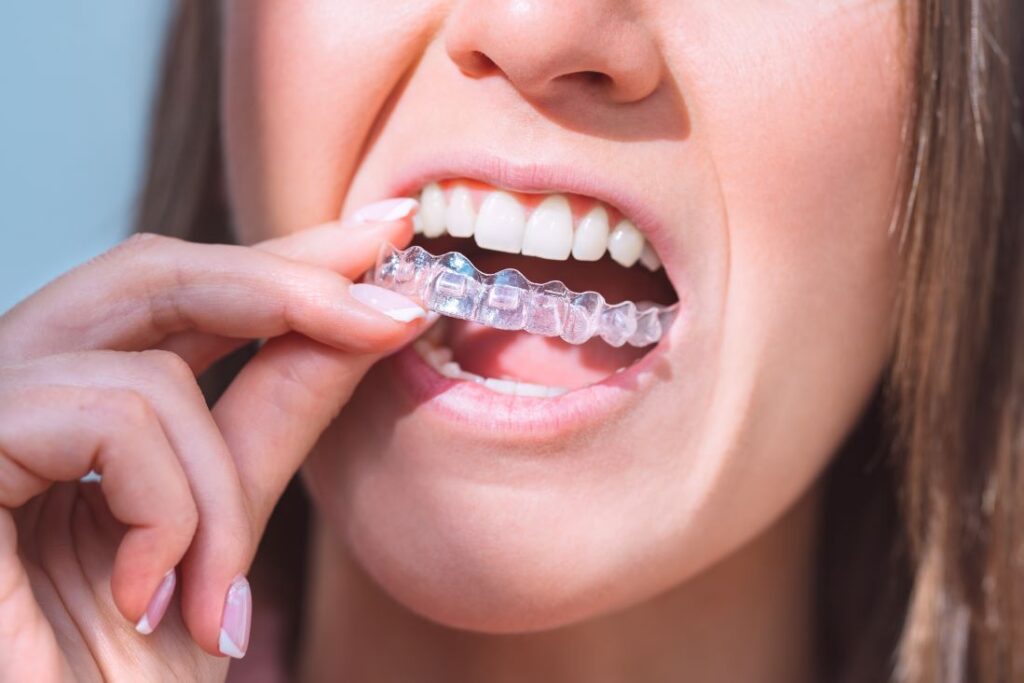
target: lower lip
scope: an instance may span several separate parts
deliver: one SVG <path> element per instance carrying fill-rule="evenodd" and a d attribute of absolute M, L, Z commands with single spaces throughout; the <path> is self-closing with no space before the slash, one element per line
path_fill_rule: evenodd
<path fill-rule="evenodd" d="M 551 398 L 513 396 L 494 392 L 470 381 L 455 380 L 442 376 L 409 345 L 386 361 L 386 367 L 399 395 L 404 395 L 417 410 L 423 410 L 448 422 L 458 424 L 464 433 L 476 434 L 486 440 L 547 441 L 566 437 L 607 424 L 609 420 L 633 407 L 637 400 L 657 380 L 652 370 L 655 363 L 662 359 L 666 348 L 660 343 L 652 351 L 624 370 L 613 374 L 598 383 Z"/>

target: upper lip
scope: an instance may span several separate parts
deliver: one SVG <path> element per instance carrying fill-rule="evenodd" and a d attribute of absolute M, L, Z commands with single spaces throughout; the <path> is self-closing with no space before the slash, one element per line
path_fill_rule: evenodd
<path fill-rule="evenodd" d="M 535 192 L 567 192 L 591 197 L 616 208 L 638 228 L 661 258 L 670 277 L 669 263 L 672 259 L 672 244 L 665 224 L 638 195 L 623 187 L 594 174 L 569 165 L 513 162 L 496 156 L 484 154 L 449 154 L 443 157 L 410 163 L 394 177 L 387 196 L 408 196 L 420 189 L 429 182 L 453 178 L 475 179 L 500 189 L 526 193 Z"/>

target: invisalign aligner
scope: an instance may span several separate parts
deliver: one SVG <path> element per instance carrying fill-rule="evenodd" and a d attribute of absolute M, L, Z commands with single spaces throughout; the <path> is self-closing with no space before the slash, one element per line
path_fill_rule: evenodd
<path fill-rule="evenodd" d="M 482 273 L 462 253 L 450 252 L 437 257 L 417 245 L 401 251 L 388 243 L 380 249 L 375 269 L 368 275 L 372 283 L 406 295 L 413 295 L 422 300 L 428 309 L 447 316 L 467 320 L 501 330 L 519 330 L 550 337 L 559 337 L 571 344 L 581 344 L 598 335 L 615 348 L 627 343 L 638 348 L 658 342 L 678 312 L 678 303 L 668 306 L 646 303 L 625 302 L 609 306 L 601 294 L 591 291 L 576 293 L 557 281 L 540 284 L 531 283 L 519 270 L 505 269 L 490 275 Z"/>

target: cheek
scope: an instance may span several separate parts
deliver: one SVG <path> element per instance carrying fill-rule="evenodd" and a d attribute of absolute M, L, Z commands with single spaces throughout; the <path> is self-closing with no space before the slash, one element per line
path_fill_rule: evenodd
<path fill-rule="evenodd" d="M 436 11 L 433 3 L 414 0 L 375 3 L 371 12 L 364 1 L 308 0 L 296 3 L 267 0 L 227 0 L 225 8 L 225 45 L 223 71 L 222 120 L 229 192 L 242 240 L 248 242 L 293 231 L 336 218 L 366 142 L 386 101 L 396 90 L 412 55 L 421 49 Z"/>
<path fill-rule="evenodd" d="M 750 24 L 709 15 L 703 37 L 685 46 L 691 72 L 700 78 L 690 86 L 694 139 L 712 160 L 727 210 L 728 279 L 718 352 L 721 363 L 703 451 L 718 465 L 708 507 L 731 511 L 721 517 L 722 537 L 749 537 L 806 491 L 849 431 L 876 386 L 888 354 L 890 317 L 897 273 L 896 244 L 889 231 L 898 185 L 910 48 L 896 3 L 821 3 L 807 2 L 779 3 L 773 10 L 728 13 L 730 17 L 751 16 Z"/>

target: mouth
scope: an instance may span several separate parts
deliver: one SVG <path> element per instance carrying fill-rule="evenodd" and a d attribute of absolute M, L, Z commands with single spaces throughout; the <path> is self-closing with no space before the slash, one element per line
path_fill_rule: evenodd
<path fill-rule="evenodd" d="M 550 404 L 602 385 L 634 384 L 644 358 L 656 352 L 667 334 L 679 298 L 657 252 L 631 218 L 613 204 L 589 196 L 560 192 L 514 192 L 462 177 L 430 181 L 417 190 L 421 210 L 414 218 L 415 234 L 413 245 L 435 256 L 456 252 L 459 262 L 479 273 L 495 273 L 488 282 L 507 273 L 528 280 L 533 291 L 549 292 L 556 287 L 564 299 L 566 290 L 573 301 L 600 300 L 604 313 L 594 317 L 593 337 L 568 334 L 560 322 L 556 329 L 519 324 L 480 324 L 467 316 L 443 317 L 412 346 L 413 362 L 421 373 L 433 373 L 428 382 L 434 389 L 462 384 L 491 393 Z M 623 322 L 632 325 L 623 335 L 613 323 Z M 637 318 L 645 334 L 637 331 Z"/>

